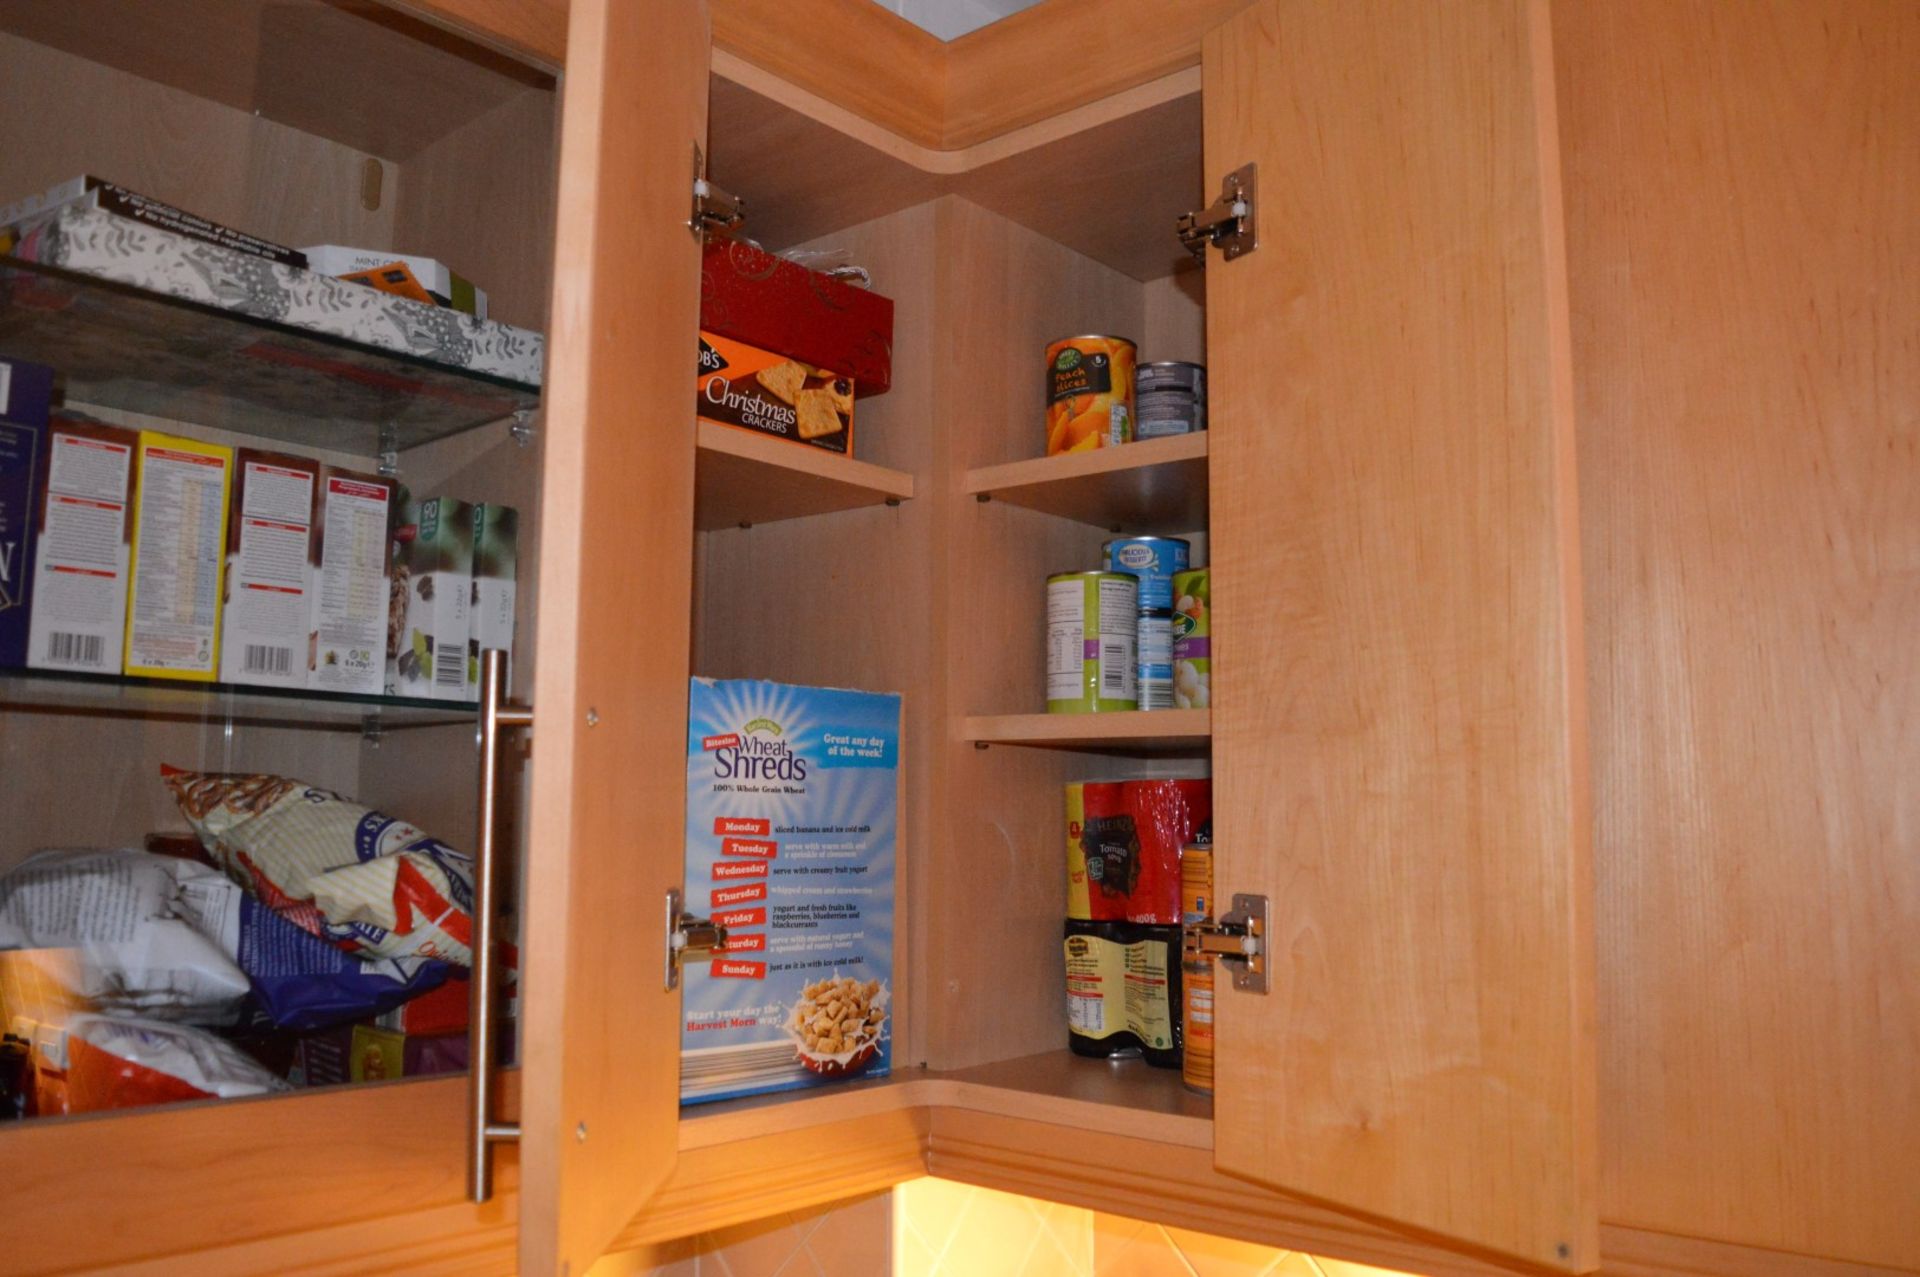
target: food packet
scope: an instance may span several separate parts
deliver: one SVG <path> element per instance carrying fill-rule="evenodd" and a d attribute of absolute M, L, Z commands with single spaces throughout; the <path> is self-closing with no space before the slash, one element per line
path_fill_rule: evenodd
<path fill-rule="evenodd" d="M 269 908 L 351 953 L 382 958 L 436 958 L 462 965 L 471 965 L 472 860 L 413 826 L 303 782 L 265 774 L 212 774 L 162 767 L 162 774 L 185 816 L 216 863 Z"/>
<path fill-rule="evenodd" d="M 0 878 L 0 949 L 14 948 L 88 1010 L 205 1025 L 236 1024 L 250 991 L 257 1010 L 278 1029 L 308 1030 L 378 1015 L 442 983 L 451 970 L 446 963 L 417 957 L 361 960 L 275 914 L 214 867 L 187 860 L 126 849 L 72 849 L 40 852 Z"/>
<path fill-rule="evenodd" d="M 17 949 L 49 980 L 92 1009 L 165 1021 L 220 1025 L 235 1023 L 249 990 L 249 981 L 204 921 L 238 890 L 219 871 L 189 861 L 129 850 L 55 849 L 38 852 L 0 877 L 0 949 Z"/>
<path fill-rule="evenodd" d="M 80 1113 L 207 1098 L 235 1098 L 289 1090 L 290 1086 L 226 1041 L 203 1029 L 154 1021 L 83 1014 L 72 1017 L 65 1026 L 66 1082 L 66 1112 Z"/>

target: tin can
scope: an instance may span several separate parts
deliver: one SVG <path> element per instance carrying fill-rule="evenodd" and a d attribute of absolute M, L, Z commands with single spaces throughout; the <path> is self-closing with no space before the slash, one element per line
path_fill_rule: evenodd
<path fill-rule="evenodd" d="M 1210 708 L 1210 620 L 1211 616 L 1210 575 L 1206 567 L 1177 573 L 1173 579 L 1173 707 L 1178 708 Z"/>
<path fill-rule="evenodd" d="M 1052 575 L 1047 580 L 1047 695 L 1049 712 L 1074 713 L 1137 709 L 1136 670 L 1138 594 L 1138 579 L 1124 573 L 1078 572 Z"/>
<path fill-rule="evenodd" d="M 1137 622 L 1136 693 L 1140 710 L 1161 710 L 1173 708 L 1172 677 L 1173 615 L 1170 610 L 1140 611 Z"/>
<path fill-rule="evenodd" d="M 1210 1095 L 1214 1090 L 1215 1058 L 1213 1005 L 1215 973 L 1215 958 L 1188 953 L 1183 958 L 1182 1033 L 1183 1044 L 1182 1075 L 1186 1088 Z M 1213 855 L 1210 843 L 1196 842 L 1184 847 L 1181 854 L 1182 922 L 1187 929 L 1212 920 L 1214 911 Z"/>
<path fill-rule="evenodd" d="M 1139 365 L 1136 382 L 1135 438 L 1140 440 L 1205 431 L 1207 427 L 1206 369 L 1200 364 L 1178 361 L 1165 361 Z"/>
<path fill-rule="evenodd" d="M 1191 547 L 1187 541 L 1175 538 L 1140 536 L 1113 539 L 1105 543 L 1109 571 L 1134 575 L 1140 580 L 1139 607 L 1142 611 L 1161 611 L 1171 609 L 1174 601 L 1173 576 L 1188 569 Z"/>
<path fill-rule="evenodd" d="M 1181 887 L 1181 918 L 1183 925 L 1190 927 L 1212 920 L 1214 916 L 1213 875 L 1213 855 L 1210 843 L 1194 842 L 1185 846 L 1180 853 Z"/>
<path fill-rule="evenodd" d="M 1182 1059 L 1183 1084 L 1190 1090 L 1210 1096 L 1214 1090 L 1215 1062 L 1214 990 L 1215 978 L 1215 959 L 1207 956 L 1183 960 Z"/>
<path fill-rule="evenodd" d="M 1077 336 L 1060 339 L 1047 346 L 1046 394 L 1047 456 L 1127 443 L 1133 438 L 1133 419 L 1136 385 L 1136 351 L 1133 341 L 1113 336 Z"/>

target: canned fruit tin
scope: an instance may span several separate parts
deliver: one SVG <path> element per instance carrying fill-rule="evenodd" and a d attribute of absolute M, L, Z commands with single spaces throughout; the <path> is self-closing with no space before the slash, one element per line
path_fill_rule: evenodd
<path fill-rule="evenodd" d="M 1135 710 L 1137 706 L 1136 676 L 1138 581 L 1127 573 L 1079 572 L 1053 575 L 1047 579 L 1047 695 L 1049 712 L 1070 713 Z"/>
<path fill-rule="evenodd" d="M 1076 336 L 1055 341 L 1047 347 L 1046 393 L 1047 456 L 1122 444 L 1133 439 L 1136 354 L 1132 341 L 1112 336 Z"/>
<path fill-rule="evenodd" d="M 1177 573 L 1173 580 L 1173 701 L 1175 709 L 1210 708 L 1210 624 L 1211 610 L 1209 569 L 1202 568 Z"/>
<path fill-rule="evenodd" d="M 1143 611 L 1169 611 L 1174 603 L 1173 576 L 1188 569 L 1190 558 L 1190 545 L 1187 541 L 1175 538 L 1141 536 L 1115 539 L 1105 543 L 1109 571 L 1134 575 L 1140 582 L 1139 608 Z"/>
<path fill-rule="evenodd" d="M 1134 438 L 1139 440 L 1205 431 L 1207 427 L 1206 400 L 1206 369 L 1201 365 L 1189 362 L 1167 361 L 1140 365 L 1137 376 Z"/>
<path fill-rule="evenodd" d="M 1171 611 L 1144 611 L 1139 614 L 1137 631 L 1136 690 L 1139 709 L 1158 710 L 1172 708 L 1172 650 L 1173 620 Z"/>

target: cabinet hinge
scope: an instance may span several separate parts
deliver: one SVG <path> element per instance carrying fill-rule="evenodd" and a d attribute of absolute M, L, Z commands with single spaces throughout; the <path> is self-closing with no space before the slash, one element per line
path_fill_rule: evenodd
<path fill-rule="evenodd" d="M 727 930 L 707 919 L 683 913 L 681 891 L 674 887 L 666 892 L 667 949 L 664 966 L 664 985 L 667 990 L 678 988 L 680 966 L 689 962 L 710 960 L 726 942 Z"/>
<path fill-rule="evenodd" d="M 1201 923 L 1187 928 L 1185 943 L 1186 952 L 1193 957 L 1215 957 L 1228 971 L 1235 989 L 1260 994 L 1269 993 L 1269 977 L 1266 960 L 1269 925 L 1269 902 L 1266 896 L 1236 893 L 1232 900 L 1232 907 L 1215 921 Z"/>
<path fill-rule="evenodd" d="M 745 225 L 746 202 L 709 181 L 705 172 L 705 157 L 697 143 L 694 147 L 694 170 L 691 213 L 687 224 L 696 236 L 703 238 L 709 233 L 725 233 L 736 231 Z"/>
<path fill-rule="evenodd" d="M 1223 177 L 1220 196 L 1204 210 L 1181 215 L 1177 222 L 1177 231 L 1181 242 L 1197 260 L 1204 260 L 1206 246 L 1211 244 L 1221 249 L 1226 260 L 1233 260 L 1258 248 L 1255 199 L 1257 164 L 1249 163 Z"/>

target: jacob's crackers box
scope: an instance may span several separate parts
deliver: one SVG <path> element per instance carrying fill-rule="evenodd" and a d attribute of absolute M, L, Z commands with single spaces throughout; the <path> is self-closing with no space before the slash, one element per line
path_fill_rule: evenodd
<path fill-rule="evenodd" d="M 901 702 L 899 696 L 748 681 L 693 680 L 690 691 L 685 879 L 688 909 L 727 929 L 727 941 L 711 961 L 687 964 L 683 969 L 681 1099 L 691 1103 L 883 1075 L 891 1063 L 893 922 Z"/>
<path fill-rule="evenodd" d="M 705 331 L 700 334 L 697 382 L 697 414 L 700 420 L 751 430 L 852 456 L 854 389 L 852 378 Z"/>
<path fill-rule="evenodd" d="M 52 386 L 52 370 L 44 366 L 0 359 L 0 666 L 23 666 L 27 660 L 35 530 L 35 493 L 45 447 Z"/>
<path fill-rule="evenodd" d="M 224 555 L 234 456 L 229 447 L 143 430 L 137 447 L 134 528 L 123 669 L 126 674 L 211 682 L 218 674 Z"/>
<path fill-rule="evenodd" d="M 133 478 L 139 441 L 134 431 L 56 416 L 50 422 L 35 495 L 37 518 L 27 661 L 29 667 L 115 675 L 122 670 L 127 612 Z"/>

